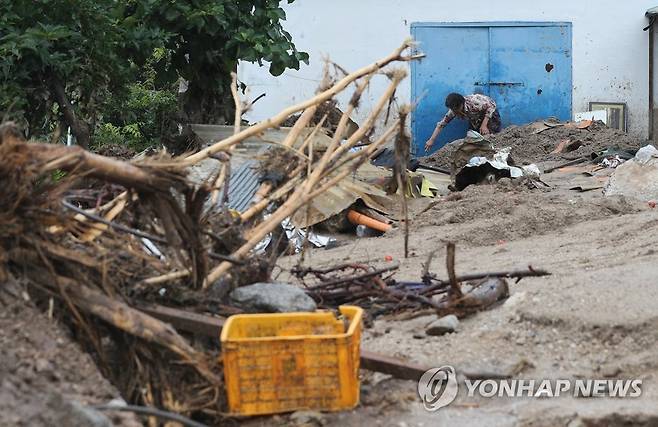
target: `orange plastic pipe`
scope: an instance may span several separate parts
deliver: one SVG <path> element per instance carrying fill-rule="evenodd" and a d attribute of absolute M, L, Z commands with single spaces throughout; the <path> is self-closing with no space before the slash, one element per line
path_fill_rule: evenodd
<path fill-rule="evenodd" d="M 378 231 L 385 232 L 389 231 L 392 227 L 391 225 L 374 219 L 363 214 L 357 212 L 353 210 L 349 210 L 347 216 L 348 220 L 352 223 L 356 225 L 363 225 Z"/>

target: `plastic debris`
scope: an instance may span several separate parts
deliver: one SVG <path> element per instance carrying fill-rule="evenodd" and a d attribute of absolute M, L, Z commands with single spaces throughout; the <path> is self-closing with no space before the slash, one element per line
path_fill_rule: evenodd
<path fill-rule="evenodd" d="M 623 163 L 615 169 L 604 189 L 605 196 L 620 195 L 628 197 L 634 197 L 641 200 L 646 201 L 654 200 L 658 199 L 658 150 L 652 145 L 648 145 L 639 149 L 634 158 Z"/>
<path fill-rule="evenodd" d="M 511 148 L 507 147 L 494 153 L 491 159 L 483 156 L 474 156 L 468 162 L 455 176 L 455 186 L 457 190 L 461 191 L 469 185 L 484 182 L 492 182 L 502 178 L 510 178 L 515 179 L 523 177 L 538 178 L 540 175 L 540 169 L 534 164 L 528 165 L 520 167 L 509 165 Z"/>
<path fill-rule="evenodd" d="M 289 218 L 284 220 L 281 224 L 285 231 L 290 243 L 294 246 L 295 253 L 301 252 L 306 236 L 307 231 L 294 226 Z M 313 232 L 308 232 L 308 242 L 317 248 L 324 247 L 328 248 L 335 247 L 336 239 L 318 234 Z"/>

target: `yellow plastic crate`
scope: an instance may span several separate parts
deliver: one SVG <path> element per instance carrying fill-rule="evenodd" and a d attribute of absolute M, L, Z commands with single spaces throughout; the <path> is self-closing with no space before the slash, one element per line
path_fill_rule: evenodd
<path fill-rule="evenodd" d="M 338 308 L 346 321 L 338 319 L 330 312 L 266 314 L 244 314 L 231 316 L 224 325 L 221 335 L 222 352 L 229 411 L 236 415 L 251 415 L 281 413 L 303 409 L 325 411 L 352 409 L 359 402 L 359 385 L 358 374 L 360 358 L 360 340 L 363 312 L 361 308 L 353 306 L 342 306 Z"/>

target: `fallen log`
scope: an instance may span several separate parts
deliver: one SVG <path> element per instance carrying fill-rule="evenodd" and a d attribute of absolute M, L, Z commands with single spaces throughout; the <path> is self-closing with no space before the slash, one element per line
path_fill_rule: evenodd
<path fill-rule="evenodd" d="M 361 368 L 372 371 L 387 374 L 399 379 L 418 381 L 422 376 L 430 367 L 417 364 L 412 362 L 408 362 L 388 356 L 364 350 L 361 350 Z"/>
<path fill-rule="evenodd" d="M 155 164 L 147 167 L 91 153 L 77 146 L 68 146 L 40 143 L 29 143 L 16 137 L 18 131 L 12 132 L 9 128 L 16 125 L 10 124 L 5 124 L 5 130 L 0 136 L 0 146 L 2 146 L 3 158 L 12 155 L 17 155 L 32 163 L 37 163 L 41 165 L 41 173 L 47 173 L 58 169 L 115 183 L 126 187 L 149 192 L 166 192 L 174 185 L 183 187 L 187 185 L 182 174 L 183 167 L 173 167 L 169 165 L 160 169 Z M 179 174 L 173 172 L 175 171 L 182 172 Z"/>
<path fill-rule="evenodd" d="M 169 324 L 179 330 L 219 339 L 220 335 L 225 319 L 217 317 L 195 313 L 179 309 L 162 306 L 162 305 L 151 304 L 140 306 L 137 309 L 151 316 Z"/>

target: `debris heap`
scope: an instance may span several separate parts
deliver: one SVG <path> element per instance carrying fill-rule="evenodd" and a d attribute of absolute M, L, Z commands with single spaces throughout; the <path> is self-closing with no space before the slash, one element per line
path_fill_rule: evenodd
<path fill-rule="evenodd" d="M 184 414 L 217 425 L 226 407 L 223 397 L 222 374 L 217 341 L 197 342 L 147 313 L 153 304 L 221 315 L 234 313 L 236 309 L 225 306 L 225 296 L 236 287 L 268 278 L 273 263 L 253 255 L 252 249 L 285 220 L 355 172 L 381 145 L 402 136 L 408 107 L 401 108 L 401 117 L 373 134 L 374 127 L 407 71 L 387 67 L 390 63 L 411 61 L 415 57 L 405 53 L 412 43 L 408 40 L 386 58 L 351 73 L 332 78 L 328 73 L 314 97 L 287 108 L 271 118 L 241 130 L 240 114 L 244 107 L 233 86 L 236 107 L 235 134 L 193 154 L 174 158 L 161 154 L 131 161 L 123 161 L 87 152 L 79 148 L 25 141 L 16 126 L 8 122 L 0 128 L 0 235 L 0 283 L 11 281 L 23 286 L 40 307 L 55 307 L 54 315 L 72 328 L 75 337 L 94 357 L 105 376 L 117 386 L 127 401 Z M 226 210 L 218 195 L 230 177 L 230 157 L 234 148 L 246 139 L 278 126 L 293 114 L 300 114 L 285 140 L 271 154 L 281 177 L 263 182 L 249 208 L 237 217 Z M 311 126 L 318 108 L 353 85 L 353 93 L 326 147 L 314 147 L 313 135 L 327 118 L 325 113 L 315 127 Z M 380 73 L 391 81 L 360 128 L 348 130 L 349 118 L 369 84 Z M 188 168 L 211 157 L 224 165 L 201 185 L 195 185 L 186 178 Z M 350 149 L 377 134 L 359 151 Z M 309 126 L 314 130 L 305 138 L 302 131 Z"/>
<path fill-rule="evenodd" d="M 624 132 L 615 129 L 609 128 L 600 122 L 589 122 L 579 126 L 573 123 L 562 123 L 547 121 L 541 121 L 522 126 L 510 126 L 497 134 L 487 135 L 486 140 L 492 144 L 495 150 L 500 150 L 507 147 L 511 147 L 511 156 L 518 165 L 550 161 L 567 161 L 585 157 L 592 158 L 596 157 L 605 150 L 612 147 L 622 150 L 636 150 L 643 145 L 640 140 Z M 421 164 L 441 168 L 450 169 L 453 153 L 462 139 L 446 145 L 430 156 L 422 159 Z M 568 149 L 557 150 L 561 142 Z"/>

